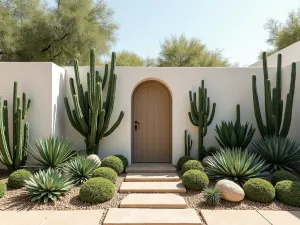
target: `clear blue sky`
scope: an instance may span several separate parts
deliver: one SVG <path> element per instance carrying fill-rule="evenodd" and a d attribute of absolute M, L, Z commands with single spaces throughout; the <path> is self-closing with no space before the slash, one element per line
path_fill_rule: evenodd
<path fill-rule="evenodd" d="M 118 41 L 112 50 L 116 51 L 125 50 L 133 51 L 143 57 L 157 57 L 160 49 L 160 43 L 167 37 L 173 34 L 179 35 L 184 34 L 188 37 L 197 37 L 211 49 L 222 49 L 223 53 L 232 63 L 237 62 L 242 66 L 251 64 L 257 61 L 257 56 L 260 51 L 270 48 L 266 42 L 268 34 L 264 29 L 264 24 L 268 18 L 275 18 L 283 22 L 285 21 L 290 11 L 295 10 L 300 6 L 300 0 L 104 0 L 115 12 L 114 18 L 120 26 L 118 33 Z M 49 2 L 52 0 L 45 0 Z"/>

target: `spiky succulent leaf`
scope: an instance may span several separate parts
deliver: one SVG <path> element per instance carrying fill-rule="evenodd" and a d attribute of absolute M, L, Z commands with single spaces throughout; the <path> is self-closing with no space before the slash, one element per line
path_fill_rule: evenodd
<path fill-rule="evenodd" d="M 94 171 L 96 169 L 99 167 L 100 167 L 100 163 L 96 161 L 89 159 L 83 156 L 79 156 L 75 158 L 66 163 L 63 169 L 74 181 L 76 184 L 80 184 L 83 183 L 90 178 L 91 178 Z"/>
<path fill-rule="evenodd" d="M 218 205 L 221 199 L 221 194 L 220 190 L 219 190 L 215 188 L 207 188 L 203 190 L 203 196 L 205 200 L 205 203 L 209 205 L 214 206 Z"/>
<path fill-rule="evenodd" d="M 38 167 L 49 168 L 53 168 L 62 167 L 63 164 L 67 162 L 76 155 L 76 151 L 73 150 L 73 146 L 68 140 L 56 137 L 49 137 L 43 140 L 34 140 L 34 143 L 36 147 L 36 150 L 29 151 L 28 153 L 32 156 L 34 160 L 33 165 Z"/>
<path fill-rule="evenodd" d="M 222 149 L 214 154 L 208 158 L 206 170 L 207 174 L 211 179 L 215 180 L 228 179 L 233 181 L 241 185 L 249 179 L 256 177 L 266 177 L 268 174 L 267 170 L 268 166 L 262 158 L 254 153 L 248 151 L 247 149 L 243 150 L 239 148 L 234 149 Z"/>
<path fill-rule="evenodd" d="M 73 185 L 73 181 L 67 176 L 63 174 L 60 171 L 50 168 L 46 171 L 42 170 L 30 176 L 28 180 L 25 180 L 25 184 L 24 187 L 28 194 L 28 196 L 31 201 L 46 202 L 51 201 L 55 201 L 58 199 L 68 191 L 70 190 Z"/>
<path fill-rule="evenodd" d="M 300 146 L 296 142 L 284 137 L 276 136 L 272 136 L 270 137 L 266 137 L 257 141 L 253 142 L 249 149 L 249 150 L 258 154 L 265 159 L 265 161 L 271 165 L 270 169 L 272 173 L 273 172 L 279 170 L 285 170 L 289 171 L 293 173 L 300 173 Z"/>

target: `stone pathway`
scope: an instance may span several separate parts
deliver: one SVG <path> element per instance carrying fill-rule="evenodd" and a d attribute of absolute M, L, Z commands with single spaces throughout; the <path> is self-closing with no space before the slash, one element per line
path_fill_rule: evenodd
<path fill-rule="evenodd" d="M 120 204 L 120 208 L 110 208 L 103 223 L 105 225 L 178 225 L 201 225 L 203 224 L 195 209 L 188 209 L 187 204 L 183 197 L 172 193 L 177 193 L 186 192 L 186 190 L 182 184 L 174 166 L 170 164 L 162 163 L 137 163 L 139 164 L 134 164 L 127 168 L 127 175 L 119 190 L 121 193 L 131 193 L 125 197 Z"/>
<path fill-rule="evenodd" d="M 284 224 L 289 225 L 300 225 L 300 211 L 276 211 L 254 210 L 201 210 L 202 217 L 203 217 L 208 225 L 280 225 Z"/>

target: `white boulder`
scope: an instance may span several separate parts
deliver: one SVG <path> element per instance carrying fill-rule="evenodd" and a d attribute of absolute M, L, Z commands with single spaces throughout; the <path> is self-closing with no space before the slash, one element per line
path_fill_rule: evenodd
<path fill-rule="evenodd" d="M 98 162 L 100 165 L 101 161 L 101 160 L 99 156 L 95 154 L 92 154 L 87 157 L 87 158 L 94 161 Z"/>
<path fill-rule="evenodd" d="M 237 184 L 234 182 L 226 179 L 222 179 L 224 180 L 221 180 L 216 183 L 215 188 L 219 190 L 220 191 L 222 195 L 222 199 L 232 202 L 238 202 L 243 200 L 245 196 L 244 190 Z"/>

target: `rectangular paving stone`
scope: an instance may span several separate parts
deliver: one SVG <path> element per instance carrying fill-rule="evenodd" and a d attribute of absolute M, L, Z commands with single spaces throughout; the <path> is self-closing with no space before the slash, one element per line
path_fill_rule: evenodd
<path fill-rule="evenodd" d="M 104 210 L 77 210 L 75 211 L 55 211 L 49 212 L 47 219 L 42 225 L 68 225 L 66 224 L 75 225 L 99 225 L 104 212 Z"/>
<path fill-rule="evenodd" d="M 201 213 L 203 217 L 207 224 L 208 225 L 270 225 L 270 223 L 255 210 L 201 210 Z"/>
<path fill-rule="evenodd" d="M 186 192 L 185 188 L 181 182 L 123 182 L 119 190 L 119 192 L 124 193 L 132 192 L 133 193 L 179 193 Z"/>
<path fill-rule="evenodd" d="M 177 172 L 176 167 L 169 163 L 134 163 L 127 167 L 126 172 L 143 172 L 147 173 L 158 172 L 156 173 L 165 172 Z"/>
<path fill-rule="evenodd" d="M 175 194 L 153 194 L 147 193 L 149 194 L 130 194 L 125 197 L 121 202 L 120 204 L 120 208 L 170 208 L 174 208 L 172 209 L 179 208 L 187 208 L 187 204 L 183 197 L 180 196 Z"/>
<path fill-rule="evenodd" d="M 170 173 L 128 173 L 126 176 L 125 180 L 126 182 L 139 181 L 163 181 L 167 182 L 170 181 L 179 181 L 180 179 L 177 173 L 172 173 L 168 172 Z"/>
<path fill-rule="evenodd" d="M 104 221 L 102 225 L 163 225 L 201 225 L 203 224 L 200 218 L 197 213 L 194 209 L 145 209 L 123 208 L 110 208 Z"/>
<path fill-rule="evenodd" d="M 300 225 L 300 211 L 270 211 L 258 210 L 258 211 L 265 219 L 269 221 L 270 224 L 275 225 L 284 225 L 282 224 L 291 225 Z"/>

